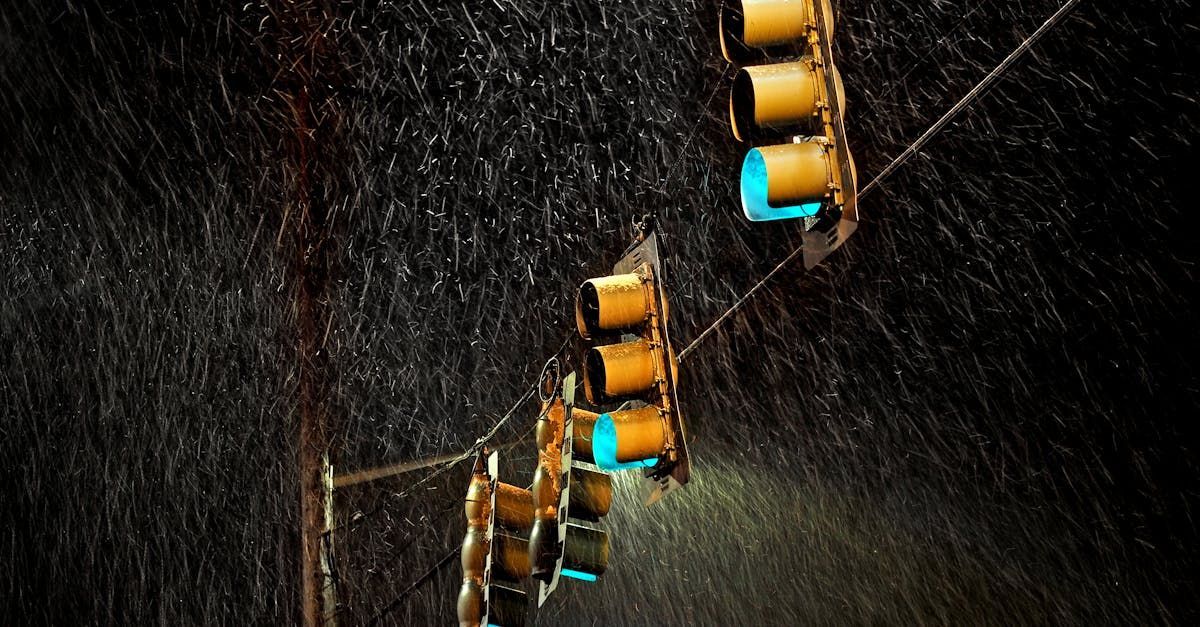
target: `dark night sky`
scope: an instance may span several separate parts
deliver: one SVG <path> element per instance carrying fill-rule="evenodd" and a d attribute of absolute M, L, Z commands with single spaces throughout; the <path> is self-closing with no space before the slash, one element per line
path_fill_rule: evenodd
<path fill-rule="evenodd" d="M 1197 374 L 1196 247 L 1185 224 L 1196 134 L 1196 21 L 1183 0 L 1143 3 L 1085 2 L 987 94 L 861 204 L 860 232 L 816 272 L 789 268 L 687 359 L 682 372 L 695 482 L 649 511 L 639 504 L 633 477 L 618 477 L 609 572 L 597 584 L 571 584 L 537 615 L 539 624 L 1188 623 L 1197 619 Z M 0 10 L 0 403 L 0 562 L 0 623 L 293 623 L 297 620 L 296 331 L 287 195 L 284 42 L 268 5 L 21 2 Z M 519 398 L 570 330 L 573 290 L 619 257 L 635 215 L 657 209 L 673 256 L 672 333 L 688 342 L 798 244 L 797 224 L 748 224 L 739 213 L 736 178 L 744 150 L 726 132 L 726 67 L 715 41 L 717 2 L 331 3 L 326 91 L 336 125 L 315 161 L 334 236 L 327 335 L 341 470 L 463 451 Z M 861 180 L 870 179 L 1059 6 L 1055 1 L 970 4 L 839 1 L 836 50 L 848 93 L 847 129 Z M 337 537 L 345 625 L 366 622 L 461 541 L 466 468 L 456 468 L 406 498 L 396 498 L 421 472 L 338 494 L 338 522 L 383 503 L 380 513 Z M 454 560 L 383 618 L 386 624 L 444 624 L 452 620 L 460 573 Z M 533 442 L 508 452 L 503 476 L 522 485 L 533 472 Z M 503 443 L 527 434 L 535 414 L 531 403 L 496 436 Z"/>

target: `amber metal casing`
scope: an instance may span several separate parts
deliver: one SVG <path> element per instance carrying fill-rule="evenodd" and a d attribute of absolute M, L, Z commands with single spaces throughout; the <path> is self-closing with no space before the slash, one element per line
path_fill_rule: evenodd
<path fill-rule="evenodd" d="M 532 525 L 534 517 L 533 497 L 531 491 L 501 482 L 497 482 L 495 498 L 495 522 L 509 529 L 520 531 L 528 530 Z"/>
<path fill-rule="evenodd" d="M 809 24 L 813 22 L 811 3 L 803 0 L 726 0 L 719 16 L 722 54 L 730 62 L 738 61 L 742 47 L 762 48 L 794 41 L 806 35 Z"/>
<path fill-rule="evenodd" d="M 565 419 L 565 410 L 561 399 L 556 399 L 543 408 L 543 414 L 538 420 L 536 428 L 536 436 L 539 454 L 532 484 L 532 495 L 535 521 L 548 521 L 557 519 L 558 495 L 562 488 L 562 447 L 564 439 Z"/>
<path fill-rule="evenodd" d="M 608 400 L 642 393 L 654 386 L 659 377 L 656 354 L 650 342 L 640 339 L 629 342 L 591 347 L 585 355 L 585 393 L 590 404 L 602 404 Z"/>
<path fill-rule="evenodd" d="M 736 75 L 731 89 L 730 106 L 731 130 L 738 141 L 748 141 L 762 129 L 774 129 L 792 127 L 814 127 L 819 120 L 818 98 L 820 78 L 815 69 L 815 62 L 810 56 L 794 62 L 743 67 Z"/>
<path fill-rule="evenodd" d="M 572 413 L 573 458 L 577 461 L 588 463 L 595 463 L 593 455 L 593 431 L 600 414 L 575 407 Z"/>
<path fill-rule="evenodd" d="M 677 391 L 678 367 L 672 347 L 668 322 L 669 300 L 666 293 L 667 265 L 660 253 L 661 245 L 659 235 L 643 224 L 639 235 L 613 267 L 611 275 L 584 282 L 576 295 L 576 317 L 580 334 L 585 340 L 597 339 L 583 354 L 584 388 L 587 399 L 593 406 L 631 400 L 634 408 L 649 405 L 657 407 L 657 422 L 622 420 L 619 428 L 625 435 L 620 434 L 610 412 L 593 421 L 581 421 L 581 430 L 595 431 L 603 425 L 604 429 L 582 447 L 581 453 L 595 459 L 597 444 L 604 443 L 605 458 L 602 466 L 621 463 L 609 458 L 609 452 L 648 452 L 640 460 L 652 465 L 642 465 L 647 506 L 687 483 L 690 470 L 686 445 L 686 433 Z M 654 445 L 659 445 L 658 450 L 648 454 Z M 623 447 L 622 436 L 629 443 Z"/>
<path fill-rule="evenodd" d="M 561 552 L 558 547 L 560 532 L 559 526 L 561 494 L 564 487 L 563 473 L 566 418 L 566 408 L 562 399 L 551 390 L 552 399 L 544 403 L 536 427 L 538 455 L 531 488 L 534 510 L 534 520 L 528 545 L 532 577 L 548 583 L 552 578 Z"/>
<path fill-rule="evenodd" d="M 635 273 L 595 278 L 584 282 L 579 289 L 576 301 L 576 313 L 577 327 L 583 340 L 590 339 L 600 332 L 629 328 L 639 325 L 648 320 L 652 296 L 651 289 L 642 275 Z"/>
<path fill-rule="evenodd" d="M 538 606 L 542 607 L 564 577 L 594 581 L 607 568 L 608 540 L 604 531 L 568 522 L 571 518 L 597 522 L 610 511 L 612 500 L 611 477 L 605 473 L 576 466 L 576 461 L 591 460 L 592 436 L 600 415 L 575 408 L 576 372 L 571 372 L 561 379 L 554 377 L 545 390 L 542 410 L 537 427 L 538 461 L 532 488 L 535 520 L 527 544 L 531 576 L 539 581 Z M 575 456 L 576 443 L 584 450 L 579 458 Z M 598 319 L 603 308 L 592 308 Z M 623 281 L 625 288 L 634 287 L 629 281 Z M 637 290 L 623 289 L 626 294 Z M 597 298 L 597 306 L 605 299 Z"/>
<path fill-rule="evenodd" d="M 636 461 L 659 456 L 667 446 L 670 433 L 669 423 L 661 410 L 655 405 L 646 405 L 635 409 L 611 411 L 609 414 L 616 432 L 616 461 L 622 463 Z"/>
<path fill-rule="evenodd" d="M 464 576 L 458 597 L 457 610 L 460 627 L 475 627 L 485 624 L 503 627 L 516 627 L 524 624 L 528 596 L 522 591 L 508 586 L 529 576 L 528 542 L 523 538 L 501 532 L 501 527 L 520 533 L 531 528 L 533 520 L 532 492 L 497 481 L 498 453 L 487 455 L 481 453 L 476 462 L 464 505 L 468 525 L 461 552 L 461 560 Z"/>

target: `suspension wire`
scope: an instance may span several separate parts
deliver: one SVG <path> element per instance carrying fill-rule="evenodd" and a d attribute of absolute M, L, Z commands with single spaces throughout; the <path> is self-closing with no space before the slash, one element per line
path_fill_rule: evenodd
<path fill-rule="evenodd" d="M 392 601 L 378 611 L 375 615 L 368 623 L 368 625 L 375 625 L 385 616 L 396 609 L 406 598 L 418 589 L 438 572 L 453 560 L 461 551 L 461 546 L 455 546 L 446 554 L 432 567 L 423 575 L 411 584 Z"/>
<path fill-rule="evenodd" d="M 877 188 L 882 181 L 905 163 L 936 135 L 955 117 L 983 94 L 1022 56 L 1040 39 L 1061 22 L 1082 0 L 1068 0 L 1060 8 L 1018 46 L 971 90 L 878 174 L 857 195 L 861 199 Z M 689 353 L 738 310 L 774 276 L 802 254 L 802 245 L 792 252 L 710 325 L 695 339 L 679 353 L 677 358 L 681 363 Z"/>
<path fill-rule="evenodd" d="M 541 383 L 540 379 L 529 387 L 521 397 L 492 427 L 489 431 L 477 438 L 474 444 L 462 453 L 426 475 L 400 492 L 392 494 L 368 512 L 355 515 L 350 524 L 346 527 L 350 530 L 356 529 L 361 522 L 378 514 L 393 502 L 399 502 L 419 488 L 456 467 L 464 461 L 477 455 L 497 434 L 526 402 L 534 396 Z M 556 358 L 561 355 L 575 335 L 576 331 L 572 330 L 552 357 Z M 336 526 L 324 532 L 328 534 L 343 527 Z M 515 443 L 523 442 L 532 430 Z"/>
<path fill-rule="evenodd" d="M 1082 0 L 1068 0 L 1032 34 L 1028 37 L 968 93 L 925 132 L 876 176 L 860 193 L 860 197 L 870 192 L 883 180 L 915 154 L 935 135 L 941 131 L 950 121 L 986 91 L 1022 56 L 1042 37 L 1060 23 Z"/>
<path fill-rule="evenodd" d="M 389 558 L 392 560 L 398 559 L 415 543 L 416 539 L 424 535 L 430 531 L 437 531 L 436 527 L 427 526 L 423 528 L 409 533 L 400 544 L 402 545 L 401 549 Z M 462 506 L 461 502 L 456 499 L 442 510 L 429 518 L 429 522 L 445 520 L 449 513 Z M 525 442 L 532 435 L 536 432 L 537 422 L 547 415 L 549 407 L 547 411 L 543 411 L 535 421 L 535 424 L 531 426 L 521 438 L 511 443 L 513 446 Z M 376 571 L 377 574 L 383 571 Z"/>
<path fill-rule="evenodd" d="M 367 574 L 373 575 L 379 575 L 384 573 L 384 568 L 403 557 L 411 548 L 417 544 L 417 540 L 432 530 L 438 530 L 431 524 L 444 521 L 453 511 L 462 507 L 462 503 L 456 500 L 449 503 L 445 508 L 428 518 L 426 526 L 420 529 L 410 532 L 401 542 L 397 544 L 400 548 L 392 554 L 384 558 L 387 562 Z"/>
<path fill-rule="evenodd" d="M 986 0 L 977 3 L 950 28 L 941 35 L 935 44 L 930 48 L 917 60 L 909 65 L 909 69 L 898 79 L 890 83 L 885 91 L 876 99 L 877 103 L 886 99 L 890 96 L 900 87 L 905 84 L 907 78 L 934 53 L 939 50 L 949 37 L 958 31 L 966 22 L 972 16 L 982 7 L 987 5 Z M 869 113 L 875 111 L 873 106 Z"/>
<path fill-rule="evenodd" d="M 464 461 L 478 454 L 483 448 L 513 416 L 519 408 L 537 392 L 541 383 L 540 377 L 490 430 L 476 440 L 475 444 L 460 455 L 398 493 L 393 494 L 367 513 L 358 515 L 345 527 L 348 532 L 358 528 L 359 523 L 380 513 L 393 501 L 401 501 L 416 489 L 448 471 Z M 419 580 L 375 616 L 371 623 L 377 622 L 379 618 L 393 610 L 407 596 L 445 564 L 446 561 L 460 550 L 461 546 L 457 546 L 420 580 Z M 527 440 L 536 430 L 537 423 L 548 413 L 550 407 L 548 403 L 529 429 L 517 440 L 510 444 L 514 446 Z M 398 559 L 414 544 L 417 538 L 433 527 L 426 527 L 420 532 L 413 532 L 407 536 L 405 545 L 392 559 Z M 551 359 L 555 359 L 561 355 L 575 334 L 573 330 L 562 343 Z M 344 527 L 335 526 L 323 532 L 322 537 L 328 542 L 332 534 Z M 453 511 L 455 504 L 453 503 L 435 517 L 441 521 L 449 511 Z M 340 572 L 337 568 L 337 558 L 330 553 L 332 557 L 330 566 L 334 573 Z"/>
<path fill-rule="evenodd" d="M 351 530 L 357 528 L 361 522 L 378 514 L 393 502 L 403 501 L 407 496 L 417 489 L 454 468 L 464 461 L 476 455 L 512 417 L 521 406 L 533 396 L 536 391 L 536 386 L 531 386 L 499 421 L 485 434 L 479 437 L 473 445 L 456 457 L 446 462 L 440 467 L 429 473 L 400 492 L 392 494 L 368 512 L 356 515 L 348 526 Z M 334 527 L 325 533 L 331 533 L 341 527 Z"/>
<path fill-rule="evenodd" d="M 421 578 L 411 585 L 395 599 L 377 613 L 369 624 L 375 624 L 378 620 L 398 607 L 401 602 L 447 563 L 450 558 L 458 554 L 461 549 L 461 545 L 457 545 Z M 402 557 L 415 543 L 417 538 L 435 527 L 428 526 L 418 532 L 413 532 L 406 537 L 406 541 L 402 548 L 391 557 L 390 562 Z M 548 414 L 551 407 L 548 403 L 538 416 L 530 429 L 526 430 L 525 434 L 512 444 L 518 444 L 523 442 L 536 432 L 537 423 Z M 448 514 L 460 505 L 456 501 L 452 503 L 430 520 L 444 520 Z M 570 335 L 556 354 L 560 354 L 571 338 Z M 409 492 L 423 482 L 418 482 L 404 492 Z M 534 386 L 535 391 L 541 381 Z M 383 571 L 377 571 L 373 574 L 378 574 Z M 523 398 L 518 405 L 524 402 Z M 484 435 L 480 440 L 486 439 Z M 529 398 L 528 392 L 525 399 Z M 490 435 L 494 435 L 494 429 Z"/>
<path fill-rule="evenodd" d="M 707 113 L 713 100 L 722 87 L 732 65 L 727 64 L 706 101 L 697 120 L 692 124 L 683 146 L 656 191 L 665 195 L 672 176 L 677 170 L 688 150 L 697 130 L 707 117 Z"/>
<path fill-rule="evenodd" d="M 431 531 L 437 531 L 436 527 L 428 525 L 421 529 L 410 532 L 399 544 L 401 548 L 386 558 L 389 563 L 394 562 L 404 556 L 416 543 L 417 539 Z M 439 512 L 429 518 L 428 523 L 444 521 L 450 513 L 462 506 L 458 501 L 454 501 Z M 505 445 L 510 448 L 520 444 L 527 440 L 530 436 L 536 432 L 537 423 L 548 413 L 548 408 L 538 416 L 537 420 L 525 434 L 520 438 Z M 335 585 L 339 585 L 338 571 L 336 569 L 336 555 L 331 564 L 334 574 Z M 411 587 L 392 603 L 397 604 L 416 588 Z M 387 609 L 379 614 L 376 618 L 395 609 L 391 604 Z M 382 574 L 384 570 L 376 570 L 367 573 L 372 576 Z M 337 528 L 328 531 L 325 535 L 327 542 L 329 534 Z M 457 552 L 461 547 L 456 547 L 453 551 Z M 441 566 L 441 561 L 434 570 Z M 375 511 L 369 515 L 374 515 Z"/>
<path fill-rule="evenodd" d="M 802 253 L 803 247 L 798 247 L 757 283 L 744 295 L 710 325 L 694 340 L 678 354 L 677 359 L 681 363 L 693 349 L 720 326 L 724 321 L 736 312 L 762 287 L 777 273 L 789 264 Z"/>
<path fill-rule="evenodd" d="M 718 80 L 710 93 L 700 114 L 692 125 L 684 144 L 680 152 L 656 191 L 661 194 L 666 194 L 666 190 L 674 172 L 683 161 L 682 157 L 686 154 L 692 140 L 701 123 L 705 120 L 712 102 L 721 89 L 729 72 L 733 65 L 727 62 Z M 717 12 L 718 16 L 722 14 L 725 8 L 725 0 L 722 0 Z"/>

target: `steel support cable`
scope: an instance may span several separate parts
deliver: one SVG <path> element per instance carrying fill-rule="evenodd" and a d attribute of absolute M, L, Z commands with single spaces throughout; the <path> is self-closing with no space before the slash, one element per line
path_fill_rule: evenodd
<path fill-rule="evenodd" d="M 398 493 L 394 493 L 390 495 L 370 511 L 354 516 L 348 527 L 349 531 L 357 528 L 360 522 L 378 514 L 392 502 L 401 501 L 410 494 L 417 489 L 449 471 L 467 459 L 477 454 L 513 416 L 518 408 L 533 396 L 536 391 L 536 386 L 530 388 L 504 416 L 485 434 L 479 437 L 474 444 L 460 455 L 449 461 Z M 325 533 L 331 533 L 343 527 L 334 527 Z"/>
<path fill-rule="evenodd" d="M 939 132 L 959 113 L 985 92 L 1022 56 L 1042 37 L 1060 23 L 1083 0 L 1068 0 L 1032 34 L 1028 37 L 967 94 L 876 176 L 860 193 L 860 197 L 870 192 L 883 180 L 915 154 L 935 135 Z"/>
<path fill-rule="evenodd" d="M 356 516 L 346 528 L 347 531 L 357 529 L 360 522 L 378 514 L 392 501 L 399 501 L 413 492 L 413 491 L 478 453 L 512 417 L 521 406 L 538 391 L 540 380 L 533 384 L 530 388 L 488 432 L 477 439 L 474 445 L 461 455 L 447 462 L 442 466 L 398 493 L 393 494 L 367 513 Z M 372 624 L 385 614 L 393 610 L 396 605 L 426 579 L 443 566 L 447 559 L 458 552 L 462 547 L 456 547 L 451 554 L 444 558 L 420 580 L 414 584 L 373 619 Z M 522 437 L 512 444 L 518 444 L 524 441 L 535 432 L 537 423 L 550 410 L 548 405 L 538 416 L 533 425 Z M 405 553 L 422 533 L 411 533 L 406 537 L 407 542 L 393 559 L 397 559 Z M 572 332 L 567 337 L 553 356 L 554 359 L 561 355 L 576 333 Z M 336 526 L 325 531 L 322 536 L 327 542 L 332 533 L 343 528 Z M 444 519 L 445 514 L 453 510 L 456 504 L 452 504 L 438 515 L 437 519 Z M 330 567 L 337 574 L 336 557 Z"/>
<path fill-rule="evenodd" d="M 411 584 L 392 601 L 378 611 L 367 624 L 372 625 L 378 624 L 381 619 L 388 614 L 393 611 L 410 595 L 423 585 L 448 564 L 452 562 L 453 558 L 458 555 L 461 550 L 461 546 L 456 546 L 444 556 L 432 567 L 423 575 Z"/>
<path fill-rule="evenodd" d="M 417 544 L 417 540 L 432 531 L 440 531 L 432 524 L 442 522 L 454 511 L 462 508 L 462 502 L 456 498 L 440 511 L 428 517 L 422 517 L 425 527 L 409 532 L 396 546 L 400 547 L 394 553 L 383 558 L 384 563 L 378 566 L 374 566 L 368 570 L 368 575 L 378 575 L 383 573 L 386 568 L 406 554 L 408 550 Z"/>
<path fill-rule="evenodd" d="M 385 559 L 391 564 L 405 555 L 410 548 L 416 544 L 416 540 L 430 531 L 437 531 L 437 527 L 427 526 L 420 530 L 409 532 L 400 544 L 400 549 Z M 461 503 L 456 500 L 435 515 L 429 518 L 427 522 L 442 521 L 446 519 L 447 515 L 461 507 Z M 534 425 L 519 439 L 508 444 L 514 446 L 523 442 L 536 432 L 536 420 Z M 336 558 L 330 563 L 334 573 L 334 585 L 340 585 L 340 581 L 336 567 Z M 383 573 L 383 569 L 372 569 L 368 571 L 368 575 L 377 575 Z M 411 586 L 400 598 L 401 599 L 413 590 Z M 545 410 L 537 417 L 538 421 L 546 415 Z M 328 542 L 329 534 L 337 528 L 327 531 L 325 537 Z M 458 551 L 461 547 L 455 547 L 454 552 Z M 408 491 L 416 488 L 416 483 Z M 438 568 L 443 564 L 439 563 L 434 570 Z M 370 515 L 378 513 L 374 510 Z M 395 607 L 389 607 L 389 612 Z"/>
<path fill-rule="evenodd" d="M 672 176 L 677 170 L 678 166 L 683 162 L 683 157 L 687 152 L 699 126 L 705 120 L 712 101 L 721 89 L 732 65 L 727 63 L 716 85 L 709 95 L 699 117 L 691 127 L 683 145 L 680 150 L 679 157 L 675 159 L 659 187 L 656 191 L 661 194 L 667 194 L 667 187 L 671 180 Z"/>
<path fill-rule="evenodd" d="M 1068 0 L 1033 33 L 1018 46 L 971 90 L 878 174 L 859 193 L 857 198 L 861 199 L 878 187 L 880 183 L 920 150 L 928 141 L 942 130 L 952 119 L 984 93 L 1022 56 L 1042 37 L 1065 19 L 1082 0 Z M 682 362 L 689 353 L 737 311 L 775 275 L 802 254 L 802 247 L 798 247 L 757 283 L 743 296 L 724 312 L 695 339 L 679 353 L 678 360 Z"/>
<path fill-rule="evenodd" d="M 666 190 L 672 176 L 679 164 L 683 161 L 682 157 L 686 154 L 697 129 L 707 116 L 708 111 L 712 101 L 723 85 L 732 64 L 726 62 L 726 67 L 722 71 L 721 76 L 710 93 L 700 114 L 690 130 L 680 151 L 679 156 L 671 166 L 657 191 L 662 194 L 666 194 Z M 722 0 L 717 12 L 718 16 L 723 13 L 726 1 Z"/>
<path fill-rule="evenodd" d="M 940 49 L 947 39 L 966 23 L 966 21 L 980 9 L 988 4 L 987 2 L 978 2 L 951 27 L 941 35 L 933 47 L 929 49 L 918 59 L 914 62 L 909 64 L 909 69 L 899 78 L 891 83 L 883 93 L 876 99 L 876 103 L 884 100 L 893 94 L 895 90 L 904 85 L 908 77 L 931 56 Z M 868 112 L 874 112 L 874 106 Z"/>
<path fill-rule="evenodd" d="M 447 462 L 398 493 L 393 493 L 368 512 L 356 515 L 346 529 L 354 530 L 360 522 L 378 514 L 391 503 L 401 501 L 417 489 L 478 454 L 510 420 L 525 403 L 536 394 L 541 381 L 535 381 L 516 403 L 484 434 L 478 437 L 474 444 L 461 454 Z M 563 342 L 553 356 L 555 358 L 561 355 L 575 334 L 573 330 Z M 335 526 L 324 533 L 328 534 L 343 528 Z M 517 442 L 522 441 L 532 433 L 532 429 Z"/>
<path fill-rule="evenodd" d="M 417 539 L 431 531 L 438 531 L 437 527 L 427 526 L 419 530 L 411 532 L 398 544 L 401 548 L 394 554 L 385 558 L 390 562 L 400 558 L 415 544 Z M 445 520 L 450 513 L 462 507 L 461 501 L 456 499 L 442 510 L 428 519 L 428 523 Z M 536 432 L 536 422 L 519 440 L 513 442 L 514 445 L 522 443 Z M 547 414 L 544 410 L 537 418 L 538 422 Z M 383 570 L 375 570 L 374 574 L 379 574 Z"/>
<path fill-rule="evenodd" d="M 374 624 L 381 618 L 395 609 L 403 600 L 448 563 L 448 560 L 459 553 L 462 545 L 457 545 L 423 576 L 410 586 L 395 599 L 377 613 L 369 624 Z M 431 529 L 436 529 L 432 527 L 427 527 L 421 532 L 416 532 L 408 535 L 407 542 L 390 560 L 399 559 L 415 542 L 416 538 Z M 551 406 L 547 405 L 537 417 L 533 425 L 516 443 L 520 443 L 526 440 L 536 432 L 537 423 L 548 413 Z M 540 380 L 505 417 L 502 422 L 510 418 L 516 408 L 525 402 L 538 387 Z M 433 519 L 441 520 L 445 518 L 447 514 L 460 505 L 454 501 Z M 500 424 L 493 428 L 489 433 L 477 440 L 477 445 L 493 436 Z M 399 495 L 401 497 L 410 492 L 425 481 L 421 480 Z M 570 334 L 555 356 L 560 355 L 574 334 Z M 463 457 L 455 461 L 450 462 L 442 471 L 448 469 L 451 464 L 459 463 L 467 457 Z M 377 509 L 368 516 L 377 513 Z M 429 479 L 437 472 L 430 474 Z M 464 455 L 469 456 L 470 451 Z"/>

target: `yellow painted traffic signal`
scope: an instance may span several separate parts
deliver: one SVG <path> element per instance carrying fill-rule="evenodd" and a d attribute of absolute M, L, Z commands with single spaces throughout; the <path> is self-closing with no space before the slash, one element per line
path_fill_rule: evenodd
<path fill-rule="evenodd" d="M 598 414 L 594 420 L 582 413 L 580 423 L 588 428 L 574 430 L 576 444 L 585 435 L 580 453 L 587 455 L 602 469 L 646 468 L 646 475 L 657 484 L 649 502 L 687 482 L 689 470 L 683 421 L 677 396 L 678 367 L 668 333 L 668 303 L 664 286 L 666 269 L 660 257 L 658 238 L 653 232 L 644 235 L 617 263 L 611 275 L 589 279 L 580 286 L 576 300 L 576 322 L 581 337 L 590 342 L 583 356 L 585 396 L 590 404 L 600 406 L 624 402 L 623 406 Z"/>
<path fill-rule="evenodd" d="M 476 461 L 465 501 L 467 528 L 461 551 L 463 578 L 457 604 L 457 611 L 460 627 L 478 627 L 494 625 L 498 627 L 515 627 L 524 625 L 528 599 L 524 591 L 511 587 L 529 576 L 531 571 L 528 552 L 528 541 L 516 534 L 529 530 L 533 523 L 533 500 L 531 491 L 497 481 L 498 456 L 495 452 L 486 457 L 482 452 Z"/>
<path fill-rule="evenodd" d="M 754 144 L 743 160 L 740 187 L 744 214 L 752 221 L 809 218 L 816 229 L 829 230 L 832 238 L 849 236 L 856 221 L 856 175 L 844 132 L 845 92 L 832 56 L 833 12 L 828 0 L 727 0 L 720 14 L 721 48 L 726 59 L 741 66 L 732 84 L 729 107 L 732 134 L 739 140 Z M 852 223 L 831 229 L 842 220 Z"/>
<path fill-rule="evenodd" d="M 595 581 L 608 567 L 608 535 L 602 530 L 567 521 L 571 518 L 597 522 L 609 512 L 612 500 L 611 478 L 607 474 L 583 467 L 583 460 L 591 460 L 590 449 L 591 427 L 598 418 L 596 414 L 573 408 L 577 374 L 571 372 L 544 403 L 537 427 L 539 454 L 532 487 L 534 522 L 530 536 L 529 549 L 532 576 L 540 581 L 539 606 L 556 589 L 561 576 L 586 581 Z M 581 444 L 581 459 L 574 456 L 576 443 Z M 574 423 L 577 416 L 581 419 L 580 429 L 576 430 Z"/>

